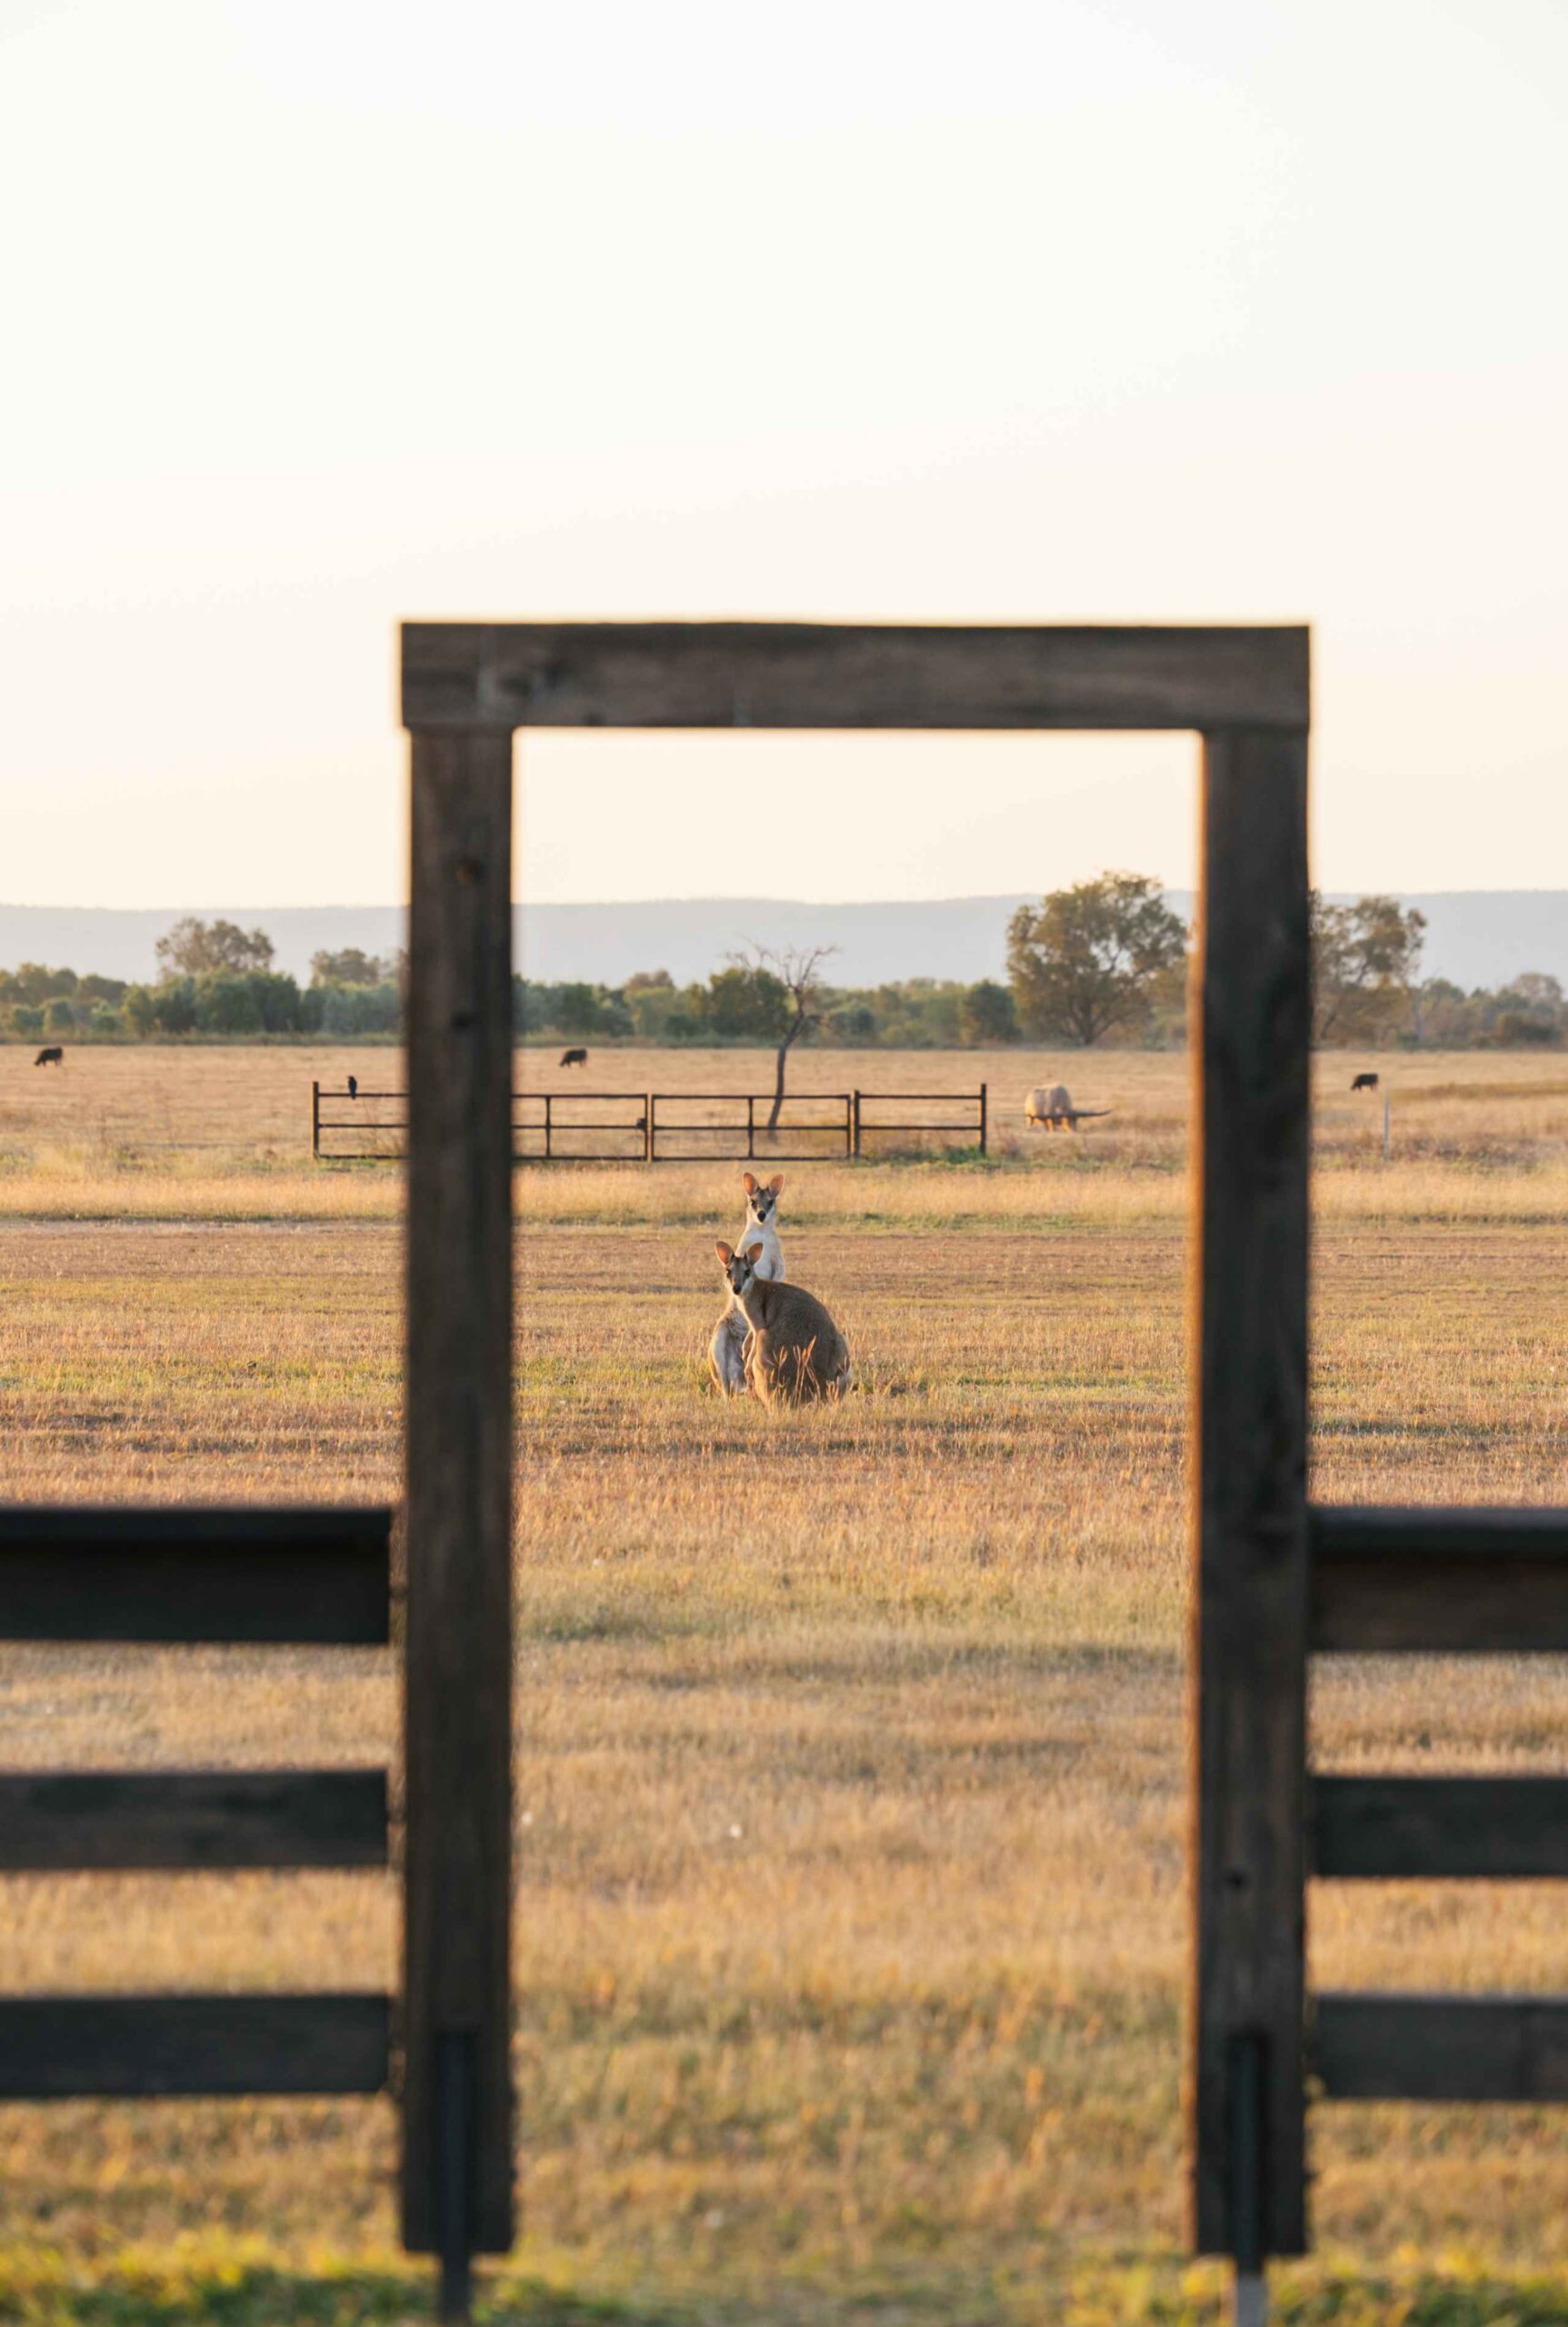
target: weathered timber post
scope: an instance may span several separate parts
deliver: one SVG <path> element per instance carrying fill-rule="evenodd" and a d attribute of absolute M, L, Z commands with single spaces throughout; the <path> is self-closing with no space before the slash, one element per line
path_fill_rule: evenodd
<path fill-rule="evenodd" d="M 413 734 L 408 1108 L 405 1741 L 407 1802 L 404 1935 L 403 2229 L 407 2248 L 441 2254 L 444 2317 L 466 2318 L 469 2256 L 508 2249 L 513 2240 L 510 2045 L 512 1324 L 511 734 L 477 728 Z"/>
<path fill-rule="evenodd" d="M 857 1087 L 852 1094 L 852 1125 L 851 1154 L 855 1158 L 859 1158 L 862 1153 L 861 1092 Z"/>
<path fill-rule="evenodd" d="M 654 1159 L 653 1128 L 654 1124 L 654 1097 L 652 1094 L 645 1094 L 643 1125 L 644 1136 L 644 1161 L 650 1164 Z"/>
<path fill-rule="evenodd" d="M 314 1079 L 311 1085 L 312 1094 L 312 1146 L 313 1159 L 319 1160 L 320 1154 L 320 1087 L 319 1081 Z"/>
<path fill-rule="evenodd" d="M 978 1097 L 978 1110 L 979 1154 L 984 1157 L 987 1152 L 987 1085 L 984 1081 L 980 1086 Z"/>
<path fill-rule="evenodd" d="M 755 1135 L 754 1109 L 754 1094 L 748 1094 L 746 1099 L 747 1112 L 747 1124 L 746 1127 L 747 1145 L 746 1153 L 748 1160 L 754 1160 L 755 1155 L 754 1139 Z"/>
<path fill-rule="evenodd" d="M 1201 1144 L 1197 1230 L 1196 1583 L 1192 1676 L 1194 1980 L 1190 2022 L 1193 2121 L 1191 2232 L 1196 2249 L 1237 2258 L 1237 2317 L 1262 2318 L 1263 2259 L 1304 2251 L 1303 1916 L 1308 1552 L 1305 1478 L 1310 995 L 1307 907 L 1305 731 L 1232 729 L 1204 735 L 1203 907 L 1194 969 L 1196 1111 Z"/>

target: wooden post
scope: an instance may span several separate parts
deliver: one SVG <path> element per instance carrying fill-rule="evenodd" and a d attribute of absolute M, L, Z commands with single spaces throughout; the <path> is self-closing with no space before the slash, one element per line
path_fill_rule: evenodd
<path fill-rule="evenodd" d="M 651 1164 L 657 1160 L 656 1148 L 656 1114 L 657 1094 L 649 1094 L 648 1101 L 646 1127 L 647 1160 Z"/>
<path fill-rule="evenodd" d="M 550 1160 L 552 1155 L 552 1094 L 546 1093 L 543 1094 L 544 1105 L 544 1155 L 545 1160 Z"/>
<path fill-rule="evenodd" d="M 312 1146 L 313 1159 L 319 1160 L 320 1154 L 319 1140 L 320 1134 L 320 1085 L 318 1080 L 312 1080 Z"/>
<path fill-rule="evenodd" d="M 1196 1584 L 1192 1661 L 1193 1989 L 1190 2010 L 1191 2232 L 1197 2252 L 1231 2253 L 1250 2281 L 1267 2255 L 1302 2252 L 1305 2240 L 1303 2031 L 1305 1708 L 1309 1573 L 1305 1481 L 1310 994 L 1306 845 L 1306 733 L 1239 730 L 1205 735 L 1202 930 L 1194 963 L 1196 1111 L 1202 1157 L 1194 1274 L 1198 1341 L 1195 1489 Z"/>
<path fill-rule="evenodd" d="M 862 1153 L 861 1092 L 857 1086 L 852 1094 L 852 1122 L 853 1127 L 851 1145 L 852 1155 L 858 1160 Z"/>
<path fill-rule="evenodd" d="M 654 1094 L 644 1094 L 644 1162 L 652 1163 L 654 1159 L 653 1129 L 654 1122 Z"/>
<path fill-rule="evenodd" d="M 987 1084 L 983 1081 L 979 1090 L 979 1109 L 978 1117 L 979 1137 L 979 1153 L 984 1157 L 987 1152 Z"/>
<path fill-rule="evenodd" d="M 754 1159 L 755 1153 L 754 1143 L 754 1094 L 747 1094 L 747 1161 Z"/>
<path fill-rule="evenodd" d="M 509 1972 L 511 1890 L 512 1061 L 510 970 L 511 734 L 482 730 L 413 734 L 406 1277 L 406 1503 L 404 2061 L 402 2216 L 406 2247 L 442 2254 L 444 2315 L 465 2316 L 468 2255 L 508 2249 L 514 2237 Z"/>

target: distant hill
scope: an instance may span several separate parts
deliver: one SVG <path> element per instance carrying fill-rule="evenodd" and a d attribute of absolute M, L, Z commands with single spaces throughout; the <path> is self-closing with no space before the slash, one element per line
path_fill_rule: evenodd
<path fill-rule="evenodd" d="M 549 983 L 575 978 L 617 984 L 636 971 L 665 967 L 679 984 L 704 977 L 730 953 L 749 944 L 835 944 L 829 974 L 835 984 L 869 985 L 920 975 L 967 981 L 1003 974 L 1006 921 L 1023 895 L 827 904 L 748 899 L 662 900 L 632 904 L 538 904 L 519 912 L 519 960 L 528 975 Z M 315 951 L 354 944 L 381 954 L 403 943 L 404 913 L 397 906 L 236 907 L 218 904 L 133 910 L 0 905 L 0 967 L 30 960 L 129 979 L 155 975 L 155 940 L 185 913 L 224 916 L 269 932 L 282 967 L 304 976 Z M 1403 898 L 1429 917 L 1424 968 L 1467 988 L 1503 984 L 1525 970 L 1548 971 L 1568 985 L 1568 890 L 1417 894 Z M 1190 913 L 1191 897 L 1173 892 L 1176 909 Z"/>

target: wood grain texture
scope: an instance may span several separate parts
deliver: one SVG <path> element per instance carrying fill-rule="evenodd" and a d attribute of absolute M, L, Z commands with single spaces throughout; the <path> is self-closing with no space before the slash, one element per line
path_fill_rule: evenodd
<path fill-rule="evenodd" d="M 1530 1879 L 1568 1877 L 1568 1779 L 1558 1775 L 1487 1776 L 1318 1775 L 1312 1783 L 1313 1872 L 1323 1877 L 1348 1879 Z"/>
<path fill-rule="evenodd" d="M 390 1639 L 390 1511 L 383 1507 L 13 1507 L 0 1508 L 0 1637 L 15 1640 L 384 1644 Z"/>
<path fill-rule="evenodd" d="M 301 1995 L 52 1996 L 0 1999 L 0 2100 L 30 2100 L 74 2097 L 366 2093 L 383 2090 L 387 2074 L 389 2010 L 386 1997 L 369 1993 L 316 1993 Z"/>
<path fill-rule="evenodd" d="M 1310 2063 L 1329 2098 L 1532 2102 L 1568 2101 L 1568 1998 L 1424 1995 L 1374 1992 L 1328 1992 L 1316 1998 Z"/>
<path fill-rule="evenodd" d="M 440 2150 L 437 2059 L 444 2037 L 471 2037 L 477 2178 L 467 2215 L 477 2251 L 505 2251 L 513 2241 L 509 1962 L 511 1896 L 512 1058 L 510 966 L 511 737 L 494 733 L 413 738 L 411 957 L 408 1014 L 409 1150 L 406 1262 L 406 1875 L 404 1935 L 405 2056 L 403 2212 L 404 2242 L 414 2251 L 436 2250 Z"/>
<path fill-rule="evenodd" d="M 1195 963 L 1194 1056 L 1202 1159 L 1194 1270 L 1198 1335 L 1193 1638 L 1189 1665 L 1193 1810 L 1192 1992 L 1189 2019 L 1190 2232 L 1196 2252 L 1246 2252 L 1248 2232 L 1232 2203 L 1230 2140 L 1238 2108 L 1232 2071 L 1243 2052 L 1256 2060 L 1263 2153 L 1257 2162 L 1263 2253 L 1299 2253 L 1304 2246 L 1303 1970 L 1305 1843 L 1307 1187 L 1310 1011 L 1306 854 L 1306 736 L 1251 734 L 1205 737 L 1202 928 Z"/>
<path fill-rule="evenodd" d="M 236 1868 L 372 1867 L 385 1864 L 387 1851 L 387 1783 L 385 1770 L 317 1772 L 32 1773 L 0 1775 L 0 1869 L 12 1872 Z"/>
<path fill-rule="evenodd" d="M 960 627 L 664 622 L 637 624 L 405 624 L 401 634 L 404 723 L 414 731 L 584 727 L 933 730 L 1304 728 L 1308 719 L 1308 633 L 1302 627 Z"/>
<path fill-rule="evenodd" d="M 1513 1653 L 1568 1650 L 1568 1512 L 1542 1507 L 1403 1508 L 1314 1506 L 1310 1514 L 1313 1647 L 1323 1651 L 1395 1653 Z"/>

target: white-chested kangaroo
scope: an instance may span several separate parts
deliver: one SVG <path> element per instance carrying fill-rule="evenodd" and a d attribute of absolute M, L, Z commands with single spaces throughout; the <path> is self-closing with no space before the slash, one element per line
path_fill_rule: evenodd
<path fill-rule="evenodd" d="M 756 1272 L 764 1249 L 758 1239 L 742 1255 L 721 1241 L 714 1246 L 733 1299 L 750 1328 L 744 1354 L 746 1385 L 764 1405 L 838 1399 L 851 1386 L 851 1366 L 845 1339 L 823 1303 L 798 1285 L 768 1282 Z"/>
<path fill-rule="evenodd" d="M 776 1229 L 776 1211 L 784 1176 L 779 1173 L 764 1187 L 749 1170 L 742 1177 L 746 1198 L 746 1217 L 738 1242 L 744 1251 L 760 1239 L 763 1248 L 755 1273 L 769 1282 L 783 1283 L 785 1275 L 784 1257 Z M 733 1295 L 715 1327 L 709 1347 L 709 1369 L 716 1388 L 724 1395 L 744 1393 L 746 1386 L 744 1346 L 751 1329 Z"/>

